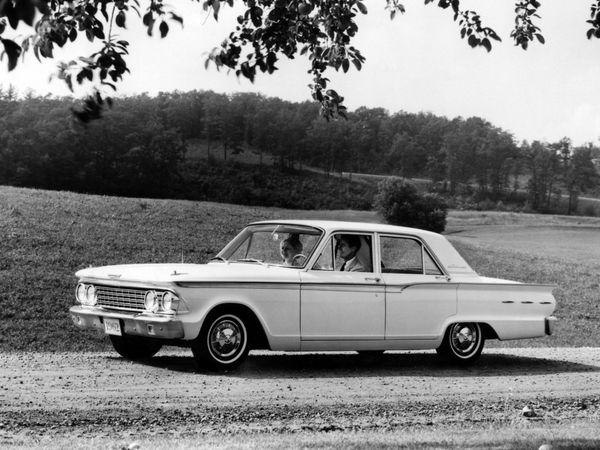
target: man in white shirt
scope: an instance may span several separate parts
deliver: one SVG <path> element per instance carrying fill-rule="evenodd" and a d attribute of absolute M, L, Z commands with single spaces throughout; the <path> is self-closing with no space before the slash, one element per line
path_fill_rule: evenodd
<path fill-rule="evenodd" d="M 340 270 L 350 272 L 362 272 L 366 271 L 356 255 L 361 246 L 360 236 L 347 234 L 348 235 L 341 235 L 338 242 L 337 247 L 340 257 L 345 260 Z"/>

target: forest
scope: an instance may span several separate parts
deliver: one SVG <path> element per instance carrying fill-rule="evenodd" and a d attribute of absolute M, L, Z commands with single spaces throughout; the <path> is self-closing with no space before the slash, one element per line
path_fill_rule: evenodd
<path fill-rule="evenodd" d="M 295 103 L 251 93 L 220 94 L 210 91 L 168 92 L 152 97 L 145 94 L 118 98 L 101 119 L 85 124 L 77 121 L 71 111 L 77 106 L 74 99 L 19 95 L 11 88 L 0 89 L 0 184 L 134 197 L 179 198 L 294 208 L 371 208 L 376 184 L 336 176 L 344 172 L 427 179 L 426 189 L 445 196 L 453 207 L 512 205 L 512 209 L 545 212 L 600 214 L 597 208 L 578 209 L 578 199 L 583 194 L 595 194 L 599 184 L 600 148 L 591 143 L 576 148 L 566 136 L 558 142 L 516 142 L 511 134 L 481 118 L 447 118 L 428 113 L 389 112 L 380 108 L 360 108 L 347 114 L 347 119 L 327 120 L 319 116 L 319 105 L 309 102 Z M 241 163 L 231 156 L 248 152 L 257 156 L 258 164 Z"/>

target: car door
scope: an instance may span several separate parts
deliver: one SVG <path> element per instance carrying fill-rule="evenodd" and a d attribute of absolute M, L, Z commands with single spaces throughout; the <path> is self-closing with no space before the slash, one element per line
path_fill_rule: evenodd
<path fill-rule="evenodd" d="M 354 272 L 340 271 L 343 261 L 336 257 L 336 241 L 342 233 L 336 233 L 329 238 L 321 249 L 319 258 L 311 269 L 301 274 L 301 341 L 367 340 L 384 339 L 385 315 L 385 290 L 380 274 L 373 269 L 374 235 L 366 233 L 351 233 L 359 236 L 362 243 L 360 253 L 362 257 L 364 271 Z"/>
<path fill-rule="evenodd" d="M 456 314 L 457 306 L 457 284 L 451 282 L 422 241 L 415 237 L 395 235 L 380 235 L 378 238 L 381 276 L 385 284 L 386 309 L 385 332 L 385 339 L 435 339 L 444 333 L 444 323 L 448 317 Z"/>

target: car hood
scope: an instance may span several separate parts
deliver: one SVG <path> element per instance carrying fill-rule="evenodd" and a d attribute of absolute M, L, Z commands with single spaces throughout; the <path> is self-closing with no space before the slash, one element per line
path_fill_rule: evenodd
<path fill-rule="evenodd" d="M 206 282 L 228 282 L 263 281 L 296 282 L 300 280 L 299 269 L 253 263 L 236 263 L 214 262 L 207 264 L 148 264 L 118 265 L 86 268 L 78 271 L 75 275 L 81 279 L 103 280 L 117 282 L 155 283 Z"/>

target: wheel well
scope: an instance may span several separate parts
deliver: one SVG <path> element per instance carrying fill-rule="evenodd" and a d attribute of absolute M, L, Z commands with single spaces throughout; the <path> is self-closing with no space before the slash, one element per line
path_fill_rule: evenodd
<path fill-rule="evenodd" d="M 247 327 L 248 327 L 249 345 L 250 349 L 270 349 L 269 343 L 262 325 L 253 311 L 248 307 L 244 305 L 231 303 L 233 304 L 221 304 L 214 307 L 207 315 L 204 321 L 203 329 L 209 319 L 220 314 L 228 313 L 238 315 L 244 320 Z"/>
<path fill-rule="evenodd" d="M 492 339 L 498 339 L 498 336 L 493 327 L 486 323 L 479 323 L 482 330 L 483 337 L 487 340 Z"/>
<path fill-rule="evenodd" d="M 499 339 L 497 334 L 491 325 L 488 324 L 483 322 L 477 322 L 480 326 L 482 331 L 482 335 L 484 339 L 488 340 L 493 339 Z M 446 336 L 446 334 L 450 328 L 456 322 L 453 322 L 449 323 L 444 331 L 444 336 Z"/>

